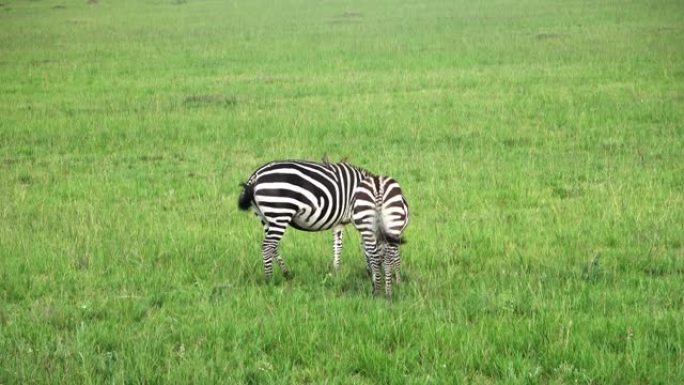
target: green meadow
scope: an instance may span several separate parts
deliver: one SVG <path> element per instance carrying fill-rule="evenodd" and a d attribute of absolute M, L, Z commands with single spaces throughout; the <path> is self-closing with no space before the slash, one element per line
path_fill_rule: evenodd
<path fill-rule="evenodd" d="M 684 4 L 679 0 L 480 0 L 367 1 L 357 0 L 120 0 L 0 0 L 0 384 L 684 384 Z M 411 219 L 402 248 L 402 282 L 391 301 L 373 297 L 357 233 L 348 225 L 340 272 L 331 275 L 332 233 L 287 230 L 280 249 L 295 278 L 286 281 L 276 268 L 272 282 L 264 282 L 260 246 L 263 228 L 254 215 L 237 210 L 238 187 L 260 165 L 274 159 L 320 159 L 324 154 L 398 179 L 411 207 Z"/>

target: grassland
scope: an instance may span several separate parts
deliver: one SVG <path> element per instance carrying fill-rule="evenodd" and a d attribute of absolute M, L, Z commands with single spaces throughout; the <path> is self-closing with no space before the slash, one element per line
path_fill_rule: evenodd
<path fill-rule="evenodd" d="M 461 1 L 149 1 L 1 0 L 0 11 L 0 384 L 528 384 L 684 384 L 684 7 L 678 0 L 638 1 Z M 341 272 L 330 276 L 331 233 L 287 232 L 281 250 L 296 278 L 263 283 L 260 256 L 261 227 L 253 216 L 237 211 L 238 184 L 263 162 L 280 158 L 319 159 L 324 153 L 333 158 L 349 156 L 352 162 L 400 180 L 413 213 L 403 252 L 403 281 L 392 302 L 372 298 L 356 233 L 348 228 Z"/>

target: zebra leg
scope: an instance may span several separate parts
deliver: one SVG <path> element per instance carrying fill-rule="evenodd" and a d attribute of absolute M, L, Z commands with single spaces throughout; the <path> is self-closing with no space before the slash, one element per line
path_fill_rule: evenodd
<path fill-rule="evenodd" d="M 373 277 L 372 268 L 372 253 L 366 252 L 365 248 L 366 247 L 362 245 L 363 252 L 366 259 L 366 271 L 369 277 L 371 278 Z M 375 254 L 381 254 L 380 245 L 374 243 L 375 250 Z M 374 239 L 372 242 L 376 242 Z"/>
<path fill-rule="evenodd" d="M 339 268 L 342 249 L 343 243 L 343 233 L 344 225 L 336 225 L 333 229 L 333 233 L 334 237 L 333 242 L 333 250 L 334 254 L 333 263 L 333 272 L 337 272 Z"/>
<path fill-rule="evenodd" d="M 293 278 L 293 273 L 288 270 L 281 255 L 278 252 L 276 255 L 276 259 L 279 265 L 281 271 L 284 277 L 284 278 L 288 279 L 288 280 Z"/>
<path fill-rule="evenodd" d="M 390 245 L 385 245 L 381 254 L 383 266 L 385 282 L 385 292 L 387 297 L 390 298 L 392 297 L 392 272 L 393 268 L 391 256 L 391 249 Z"/>
<path fill-rule="evenodd" d="M 399 245 L 393 244 L 387 244 L 387 256 L 389 260 L 392 272 L 393 271 L 394 279 L 398 285 L 401 279 L 400 274 L 400 267 L 401 263 L 399 251 Z"/>
<path fill-rule="evenodd" d="M 262 245 L 262 251 L 265 279 L 269 281 L 272 276 L 272 266 L 274 257 L 276 259 L 280 267 L 281 271 L 286 278 L 290 278 L 291 275 L 278 251 L 278 245 L 284 233 L 285 227 L 269 225 L 265 226 L 265 236 Z"/>
<path fill-rule="evenodd" d="M 372 282 L 372 292 L 374 296 L 378 295 L 380 290 L 380 273 L 381 261 L 378 249 L 378 245 L 373 233 L 361 233 L 364 251 L 367 260 Z"/>
<path fill-rule="evenodd" d="M 378 254 L 376 249 L 371 258 L 371 272 L 373 288 L 372 292 L 375 297 L 380 293 L 381 277 L 381 268 L 382 262 L 381 255 Z"/>
<path fill-rule="evenodd" d="M 364 255 L 366 259 L 366 270 L 368 277 L 371 277 L 372 279 L 371 259 L 369 255 L 362 246 L 362 250 Z"/>

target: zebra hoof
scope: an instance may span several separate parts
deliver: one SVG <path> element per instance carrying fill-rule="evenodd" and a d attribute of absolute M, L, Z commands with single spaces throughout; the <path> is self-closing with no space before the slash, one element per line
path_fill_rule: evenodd
<path fill-rule="evenodd" d="M 290 280 L 294 278 L 294 273 L 290 272 L 291 271 L 287 271 L 283 273 L 283 275 L 286 280 Z"/>

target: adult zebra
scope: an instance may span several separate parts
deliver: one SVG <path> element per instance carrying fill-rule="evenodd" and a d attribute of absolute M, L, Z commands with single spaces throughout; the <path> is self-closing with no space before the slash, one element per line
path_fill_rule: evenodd
<path fill-rule="evenodd" d="M 388 297 L 392 296 L 392 273 L 395 273 L 397 284 L 400 280 L 400 262 L 399 247 L 404 241 L 401 236 L 408 223 L 409 214 L 406 200 L 397 181 L 390 177 L 372 175 L 361 181 L 354 194 L 354 200 L 352 204 L 354 226 L 360 231 L 364 252 L 370 267 L 374 295 L 379 294 L 380 280 L 380 266 L 382 265 L 385 277 L 385 290 Z"/>
<path fill-rule="evenodd" d="M 271 278 L 273 258 L 277 261 L 284 276 L 287 278 L 291 275 L 278 251 L 278 245 L 287 227 L 290 226 L 300 230 L 309 231 L 333 230 L 333 269 L 338 270 L 342 248 L 343 226 L 351 221 L 351 208 L 352 196 L 360 181 L 371 175 L 368 171 L 345 162 L 331 163 L 324 159 L 323 163 L 299 160 L 274 161 L 266 164 L 254 171 L 246 183 L 242 183 L 243 189 L 237 205 L 244 211 L 251 207 L 264 226 L 264 238 L 262 244 L 262 252 L 264 273 L 267 280 Z"/>

